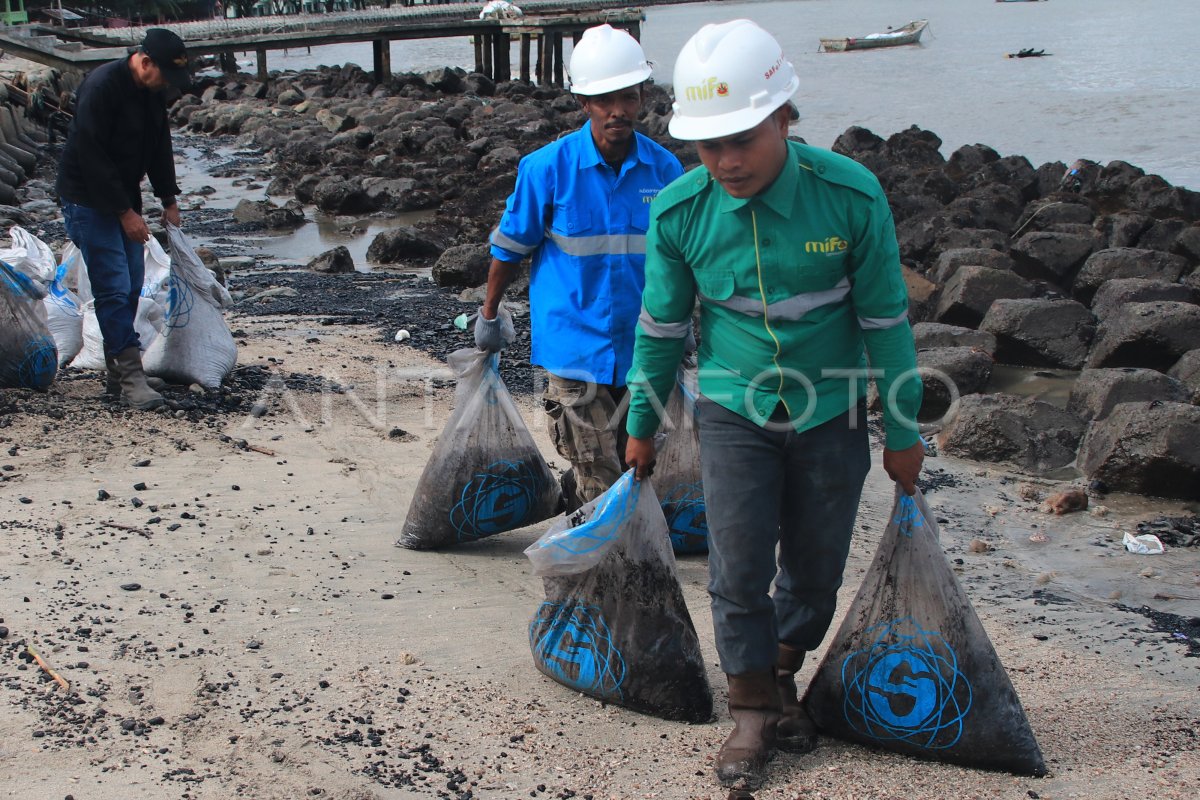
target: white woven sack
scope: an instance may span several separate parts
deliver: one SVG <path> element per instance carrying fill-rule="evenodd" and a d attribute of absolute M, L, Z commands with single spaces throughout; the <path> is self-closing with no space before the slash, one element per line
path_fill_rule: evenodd
<path fill-rule="evenodd" d="M 171 253 L 170 276 L 167 281 L 167 311 L 165 325 L 161 334 L 143 355 L 143 363 L 146 373 L 176 383 L 187 384 L 196 383 L 210 389 L 216 389 L 237 364 L 237 347 L 220 310 L 231 302 L 228 292 L 203 264 L 180 229 L 171 225 L 166 225 Z"/>
<path fill-rule="evenodd" d="M 0 259 L 7 263 L 17 271 L 36 281 L 44 287 L 54 278 L 57 264 L 51 248 L 37 237 L 18 226 L 12 226 L 9 232 L 11 243 L 9 247 L 0 248 Z"/>

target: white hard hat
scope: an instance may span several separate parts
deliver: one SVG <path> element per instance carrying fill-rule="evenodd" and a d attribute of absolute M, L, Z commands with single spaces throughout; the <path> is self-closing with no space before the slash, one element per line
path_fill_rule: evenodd
<path fill-rule="evenodd" d="M 599 95 L 640 84 L 650 77 L 651 70 L 640 44 L 627 32 L 605 24 L 587 29 L 573 49 L 568 70 L 573 94 L 590 96 Z"/>
<path fill-rule="evenodd" d="M 704 25 L 684 46 L 675 64 L 673 116 L 668 125 L 671 136 L 683 140 L 705 140 L 733 135 L 753 128 L 786 102 L 797 91 L 799 80 L 791 63 L 786 59 L 778 42 L 768 33 L 750 20 L 739 19 L 724 23 Z"/>

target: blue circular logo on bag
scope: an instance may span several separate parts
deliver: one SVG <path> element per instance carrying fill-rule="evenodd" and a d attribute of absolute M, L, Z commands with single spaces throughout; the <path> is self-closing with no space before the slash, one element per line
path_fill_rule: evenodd
<path fill-rule="evenodd" d="M 626 676 L 625 660 L 613 642 L 612 634 L 598 607 L 577 604 L 543 602 L 530 625 L 530 645 L 536 660 L 558 681 L 595 697 L 621 699 L 623 695 L 621 688 Z"/>
<path fill-rule="evenodd" d="M 842 677 L 845 693 L 843 709 L 846 722 L 859 734 L 880 741 L 901 741 L 926 749 L 946 749 L 954 746 L 961 739 L 964 719 L 972 704 L 972 688 L 958 667 L 957 655 L 939 633 L 922 629 L 911 617 L 875 625 L 863 633 L 871 646 L 850 653 L 842 663 Z"/>
<path fill-rule="evenodd" d="M 467 541 L 522 527 L 534 511 L 541 492 L 542 481 L 531 465 L 520 461 L 501 460 L 491 464 L 471 478 L 464 487 L 459 500 L 450 511 L 451 524 L 457 532 L 459 541 Z"/>
<path fill-rule="evenodd" d="M 18 385 L 25 388 L 42 389 L 48 386 L 53 380 L 57 370 L 57 350 L 54 341 L 49 337 L 42 335 L 31 338 L 26 345 L 22 358 L 17 368 Z"/>
<path fill-rule="evenodd" d="M 668 526 L 673 549 L 678 553 L 691 553 L 706 552 L 708 548 L 708 531 L 706 519 L 706 508 L 701 481 L 689 483 L 680 483 L 666 491 L 660 501 Z"/>

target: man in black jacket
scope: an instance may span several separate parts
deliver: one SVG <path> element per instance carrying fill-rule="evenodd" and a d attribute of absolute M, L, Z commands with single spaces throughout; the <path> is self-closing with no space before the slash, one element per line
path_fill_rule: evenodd
<path fill-rule="evenodd" d="M 119 391 L 126 403 L 143 411 L 163 405 L 163 398 L 147 384 L 141 362 L 139 342 L 134 323 L 144 275 L 144 244 L 151 235 L 142 214 L 141 180 L 148 175 L 155 194 L 162 200 L 164 221 L 179 226 L 181 216 L 175 199 L 178 194 L 164 92 L 168 87 L 183 88 L 189 84 L 188 59 L 183 41 L 169 29 L 149 29 L 140 47 L 125 59 L 103 65 L 89 74 L 77 93 L 76 109 L 60 164 L 57 187 L 68 234 L 86 261 L 109 373 L 109 392 Z"/>

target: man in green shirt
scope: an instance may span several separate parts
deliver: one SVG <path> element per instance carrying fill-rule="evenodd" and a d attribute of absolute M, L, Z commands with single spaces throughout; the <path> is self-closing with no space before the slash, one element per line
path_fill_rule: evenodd
<path fill-rule="evenodd" d="M 647 241 L 646 284 L 629 381 L 631 392 L 626 461 L 642 476 L 649 474 L 662 407 L 669 394 L 696 298 L 700 301 L 699 417 L 703 479 L 710 539 L 710 594 L 718 653 L 729 683 L 729 704 L 735 727 L 716 758 L 717 775 L 725 785 L 758 786 L 774 747 L 804 752 L 815 746 L 815 729 L 799 703 L 794 677 L 808 652 L 818 647 L 832 620 L 862 487 L 871 462 L 865 416 L 866 377 L 874 377 L 881 396 L 886 436 L 883 469 L 911 494 L 924 457 L 915 419 L 921 392 L 893 221 L 885 195 L 871 172 L 850 159 L 787 139 L 798 78 L 774 38 L 747 19 L 702 28 L 684 47 L 675 66 L 673 137 L 696 141 L 702 165 L 673 182 L 653 201 Z"/>

